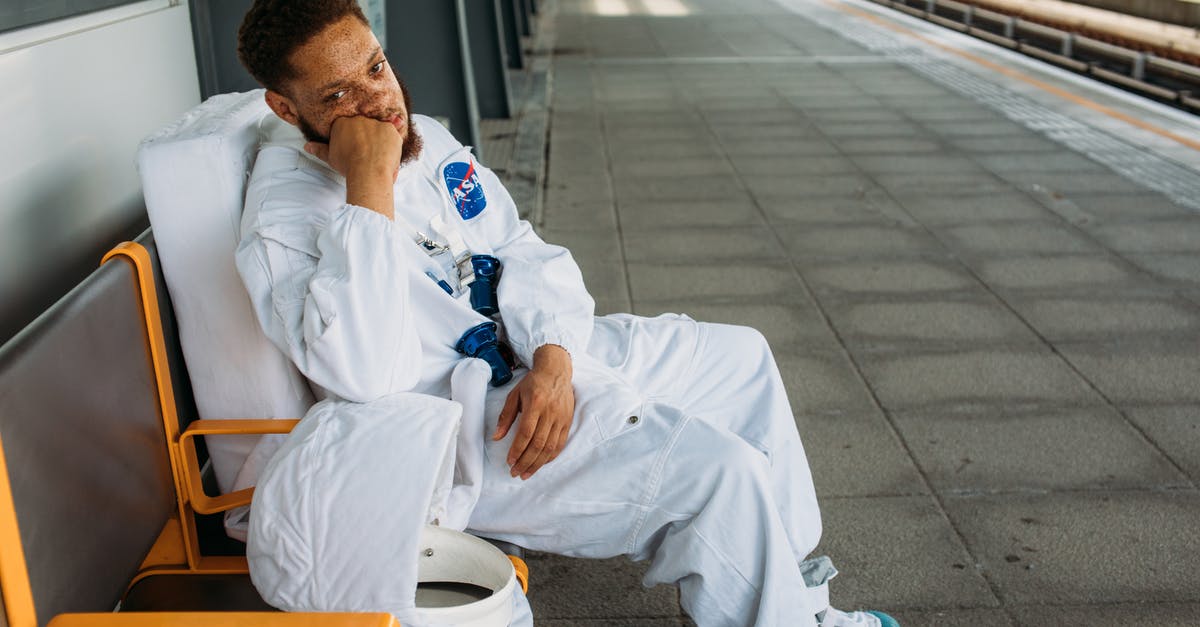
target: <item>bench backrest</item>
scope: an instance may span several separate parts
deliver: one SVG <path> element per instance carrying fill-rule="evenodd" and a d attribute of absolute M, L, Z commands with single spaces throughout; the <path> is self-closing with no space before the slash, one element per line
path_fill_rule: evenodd
<path fill-rule="evenodd" d="M 163 420 L 134 272 L 129 263 L 114 260 L 104 265 L 0 349 L 0 429 L 20 534 L 39 625 L 62 612 L 112 610 L 176 506 L 173 476 L 165 445 Z"/>
<path fill-rule="evenodd" d="M 138 152 L 138 166 L 162 269 L 178 321 L 180 339 L 200 418 L 300 418 L 315 401 L 305 379 L 261 331 L 235 265 L 246 182 L 259 147 L 259 122 L 269 113 L 262 89 L 244 93 L 216 95 L 144 141 Z M 207 443 L 220 489 L 225 493 L 235 488 L 233 480 L 259 436 L 210 436 Z"/>

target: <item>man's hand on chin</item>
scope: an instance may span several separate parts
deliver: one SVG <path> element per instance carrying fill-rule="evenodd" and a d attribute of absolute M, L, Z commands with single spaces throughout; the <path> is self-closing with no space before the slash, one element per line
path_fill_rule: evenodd
<path fill-rule="evenodd" d="M 555 459 L 565 446 L 573 419 L 575 400 L 572 382 L 572 367 L 570 355 L 561 346 L 545 345 L 535 351 L 533 368 L 511 391 L 500 414 L 497 428 L 492 440 L 499 440 L 505 437 L 520 413 L 520 424 L 507 458 L 513 477 L 529 478 L 545 464 Z"/>
<path fill-rule="evenodd" d="M 323 160 L 346 179 L 347 203 L 365 207 L 384 215 L 390 219 L 393 215 L 393 187 L 399 170 L 403 149 L 403 138 L 392 123 L 361 116 L 336 118 L 331 127 L 329 144 L 310 142 L 305 145 L 305 150 Z"/>

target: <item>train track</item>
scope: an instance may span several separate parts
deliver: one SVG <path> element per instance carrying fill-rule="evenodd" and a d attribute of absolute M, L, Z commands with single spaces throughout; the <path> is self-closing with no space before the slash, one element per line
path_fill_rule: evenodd
<path fill-rule="evenodd" d="M 1068 19 L 1060 12 L 1044 11 L 1032 3 L 989 0 L 962 2 L 955 0 L 871 0 L 876 3 L 979 38 L 1196 114 L 1200 114 L 1200 48 L 1189 41 L 1157 39 L 1135 29 L 1098 21 Z"/>

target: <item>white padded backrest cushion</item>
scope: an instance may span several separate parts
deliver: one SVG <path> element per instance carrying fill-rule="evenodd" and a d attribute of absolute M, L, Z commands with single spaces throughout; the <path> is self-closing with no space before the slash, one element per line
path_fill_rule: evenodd
<path fill-rule="evenodd" d="M 138 154 L 138 165 L 147 207 L 163 271 L 177 319 L 180 339 L 200 417 L 207 419 L 246 418 L 301 418 L 315 401 L 305 379 L 262 332 L 235 266 L 246 182 L 258 149 L 260 121 L 270 113 L 262 90 L 214 96 L 142 142 Z M 206 438 L 221 492 L 233 490 L 235 478 L 260 436 L 224 436 Z"/>

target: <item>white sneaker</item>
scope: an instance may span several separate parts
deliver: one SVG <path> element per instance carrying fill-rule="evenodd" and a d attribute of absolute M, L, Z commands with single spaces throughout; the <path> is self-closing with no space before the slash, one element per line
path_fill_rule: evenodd
<path fill-rule="evenodd" d="M 829 606 L 819 623 L 820 627 L 899 627 L 898 623 L 891 617 L 881 612 L 873 611 L 867 611 L 845 612 Z"/>

